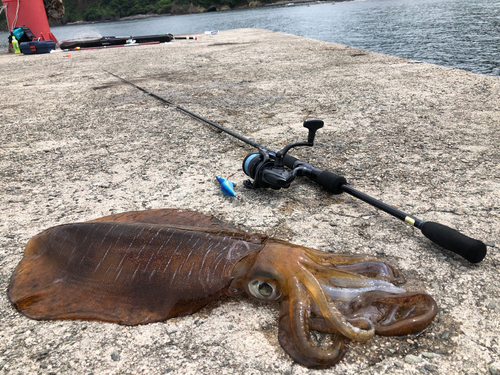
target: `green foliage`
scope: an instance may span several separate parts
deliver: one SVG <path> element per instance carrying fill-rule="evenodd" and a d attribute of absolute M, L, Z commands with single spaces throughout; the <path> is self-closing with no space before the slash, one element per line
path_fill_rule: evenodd
<path fill-rule="evenodd" d="M 57 24 L 64 24 L 70 22 L 75 22 L 80 20 L 87 21 L 92 21 L 113 20 L 124 17 L 140 14 L 162 14 L 169 13 L 174 3 L 181 5 L 191 3 L 196 6 L 201 6 L 207 8 L 214 6 L 220 7 L 226 5 L 232 8 L 246 4 L 251 0 L 63 0 L 65 8 L 65 15 L 63 19 L 57 22 Z M 0 17 L 0 28 L 7 30 L 5 18 L 2 13 Z M 259 0 L 263 3 L 269 3 L 277 0 Z M 51 21 L 52 24 L 57 21 Z"/>
<path fill-rule="evenodd" d="M 214 5 L 217 6 L 227 5 L 233 7 L 241 4 L 243 0 L 63 0 L 65 5 L 66 13 L 63 22 L 74 22 L 78 20 L 90 21 L 111 20 L 138 14 L 162 14 L 169 13 L 174 3 L 181 4 L 188 4 L 190 3 L 207 8 Z M 262 0 L 260 1 L 267 2 L 273 0 Z"/>
<path fill-rule="evenodd" d="M 155 8 L 155 13 L 160 14 L 169 13 L 173 4 L 173 0 L 160 0 L 155 3 L 156 10 Z"/>
<path fill-rule="evenodd" d="M 91 5 L 83 12 L 83 17 L 85 21 L 91 21 L 100 20 L 104 17 L 104 13 L 100 8 L 98 4 L 99 3 L 95 3 Z"/>

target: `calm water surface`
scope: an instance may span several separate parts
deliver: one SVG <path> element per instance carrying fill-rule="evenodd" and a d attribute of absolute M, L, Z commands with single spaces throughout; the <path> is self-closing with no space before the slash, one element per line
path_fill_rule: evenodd
<path fill-rule="evenodd" d="M 342 3 L 325 3 L 280 7 L 262 8 L 188 15 L 159 17 L 139 20 L 53 27 L 52 31 L 59 41 L 88 35 L 119 36 L 171 33 L 176 34 L 199 33 L 209 30 L 225 30 L 254 27 L 283 32 L 388 54 L 467 70 L 477 73 L 500 76 L 500 0 L 356 0 Z M 5 45 L 6 33 L 0 33 L 0 47 Z"/>

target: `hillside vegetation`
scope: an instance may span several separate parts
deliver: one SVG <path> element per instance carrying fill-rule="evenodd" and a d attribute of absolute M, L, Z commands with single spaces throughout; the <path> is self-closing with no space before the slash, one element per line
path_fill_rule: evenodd
<path fill-rule="evenodd" d="M 75 22 L 80 20 L 87 21 L 114 20 L 124 17 L 141 14 L 192 13 L 213 10 L 230 9 L 243 6 L 257 6 L 267 2 L 273 2 L 269 0 L 254 1 L 248 0 L 155 0 L 64 0 L 64 4 L 66 11 L 62 23 Z"/>
<path fill-rule="evenodd" d="M 240 7 L 252 7 L 261 6 L 267 3 L 272 3 L 279 0 L 168 0 L 62 0 L 65 8 L 65 13 L 61 20 L 49 20 L 50 25 L 59 25 L 71 22 L 84 21 L 97 21 L 116 20 L 125 17 L 137 15 L 156 14 L 180 14 L 232 9 Z M 7 31 L 8 29 L 5 15 L 3 12 L 0 16 L 0 31 Z"/>
<path fill-rule="evenodd" d="M 117 20 L 121 18 L 138 15 L 165 14 L 181 14 L 234 9 L 234 8 L 257 7 L 271 3 L 284 2 L 287 0 L 63 0 L 63 4 L 65 8 L 65 13 L 62 18 L 57 20 L 52 19 L 48 20 L 51 25 L 58 25 L 81 21 L 104 21 Z M 5 15 L 1 13 L 0 18 L 0 31 L 8 31 Z M 307 0 L 289 0 L 296 3 L 307 2 Z M 336 1 L 345 1 L 343 0 L 333 0 Z"/>

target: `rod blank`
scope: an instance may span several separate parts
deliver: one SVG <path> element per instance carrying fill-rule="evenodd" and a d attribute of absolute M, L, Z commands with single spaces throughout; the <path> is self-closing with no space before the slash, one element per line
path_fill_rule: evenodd
<path fill-rule="evenodd" d="M 421 230 L 422 234 L 431 241 L 440 246 L 461 256 L 472 263 L 478 263 L 483 260 L 487 252 L 486 245 L 482 242 L 467 236 L 447 226 L 433 222 L 425 222 L 407 214 L 385 203 L 355 189 L 348 185 L 345 178 L 328 171 L 313 166 L 297 159 L 292 156 L 285 155 L 284 163 L 288 168 L 293 169 L 299 166 L 305 166 L 308 172 L 301 174 L 317 183 L 331 193 L 338 194 L 345 192 L 413 226 Z M 113 73 L 106 71 L 109 74 L 161 101 L 182 111 L 187 114 L 220 130 L 258 149 L 263 149 L 275 155 L 275 152 L 222 126 L 202 117 L 151 92 Z"/>

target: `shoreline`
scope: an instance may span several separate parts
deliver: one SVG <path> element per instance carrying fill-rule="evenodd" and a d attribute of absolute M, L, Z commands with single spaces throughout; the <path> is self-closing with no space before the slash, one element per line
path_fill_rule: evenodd
<path fill-rule="evenodd" d="M 250 1 L 250 5 L 239 6 L 232 8 L 226 7 L 222 7 L 218 9 L 210 8 L 187 7 L 185 8 L 194 10 L 205 9 L 202 11 L 197 11 L 189 12 L 189 11 L 177 13 L 153 14 L 140 14 L 123 17 L 116 19 L 112 19 L 96 21 L 86 21 L 80 20 L 73 22 L 69 22 L 64 24 L 56 23 L 50 26 L 62 26 L 71 25 L 90 24 L 110 22 L 114 22 L 145 19 L 190 14 L 214 12 L 222 12 L 254 8 L 263 7 L 277 7 L 301 5 L 323 3 L 331 3 L 333 4 L 343 2 L 352 1 L 354 0 L 295 0 L 285 1 L 279 0 L 274 3 L 265 4 L 258 1 Z"/>

